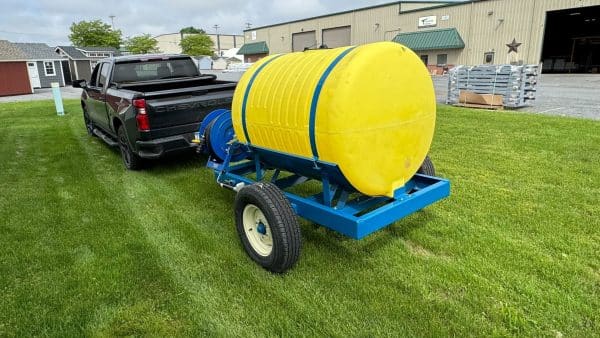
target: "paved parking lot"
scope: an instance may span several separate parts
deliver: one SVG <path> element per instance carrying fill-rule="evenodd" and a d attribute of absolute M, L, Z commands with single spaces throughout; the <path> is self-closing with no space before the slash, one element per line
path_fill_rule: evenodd
<path fill-rule="evenodd" d="M 516 111 L 524 111 L 544 114 L 576 117 L 596 119 L 600 120 L 600 74 L 542 74 L 538 79 L 538 88 L 535 106 L 518 109 Z M 433 79 L 438 103 L 445 103 L 447 95 L 447 76 L 438 76 Z"/>
<path fill-rule="evenodd" d="M 535 106 L 518 109 L 517 111 L 522 111 L 554 115 L 595 119 L 600 120 L 600 74 L 595 75 L 589 74 L 542 74 L 539 78 L 538 91 Z M 36 89 L 34 94 L 4 97 L 0 97 L 0 102 L 9 102 L 53 99 L 50 88 Z M 447 76 L 435 76 L 433 80 L 436 92 L 437 102 L 445 103 L 447 92 Z M 220 80 L 238 81 L 242 74 L 238 72 L 204 71 L 206 73 L 216 74 Z M 61 87 L 61 94 L 64 99 L 79 98 L 81 94 L 81 89 L 69 87 Z"/>

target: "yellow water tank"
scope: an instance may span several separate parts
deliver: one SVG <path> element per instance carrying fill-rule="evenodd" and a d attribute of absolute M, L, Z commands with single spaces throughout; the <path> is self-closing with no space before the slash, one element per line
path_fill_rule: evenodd
<path fill-rule="evenodd" d="M 361 193 L 372 196 L 393 196 L 395 190 L 403 186 L 418 170 L 429 150 L 434 133 L 436 110 L 435 96 L 431 78 L 421 59 L 407 47 L 393 42 L 381 42 L 361 46 L 324 49 L 268 56 L 255 63 L 241 78 L 235 92 L 232 107 L 233 128 L 239 141 L 257 147 L 318 161 L 322 161 L 337 165 L 347 181 Z"/>

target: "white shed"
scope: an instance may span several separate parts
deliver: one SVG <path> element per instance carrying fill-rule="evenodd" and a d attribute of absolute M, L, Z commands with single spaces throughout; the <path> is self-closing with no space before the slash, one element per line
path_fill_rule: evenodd
<path fill-rule="evenodd" d="M 211 70 L 213 61 L 212 61 L 211 57 L 205 56 L 201 56 L 196 59 L 198 67 L 201 70 Z"/>
<path fill-rule="evenodd" d="M 221 58 L 214 59 L 213 62 L 213 69 L 218 70 L 223 70 L 227 69 L 228 63 L 228 62 L 225 58 L 219 57 Z"/>

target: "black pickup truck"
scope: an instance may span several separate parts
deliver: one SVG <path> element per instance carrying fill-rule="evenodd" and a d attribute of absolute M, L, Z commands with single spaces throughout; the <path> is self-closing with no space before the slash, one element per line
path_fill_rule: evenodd
<path fill-rule="evenodd" d="M 133 170 L 142 168 L 144 159 L 155 159 L 167 153 L 192 148 L 196 146 L 192 141 L 202 119 L 211 111 L 221 108 L 230 109 L 236 82 L 218 81 L 215 75 L 201 74 L 192 59 L 185 55 L 138 55 L 117 57 L 100 60 L 94 68 L 89 83 L 85 80 L 76 80 L 72 86 L 83 88 L 81 103 L 85 125 L 89 134 L 97 136 L 112 146 L 119 146 L 125 168 Z"/>

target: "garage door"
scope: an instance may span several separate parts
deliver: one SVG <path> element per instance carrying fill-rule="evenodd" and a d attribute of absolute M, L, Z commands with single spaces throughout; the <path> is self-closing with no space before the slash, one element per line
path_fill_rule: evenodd
<path fill-rule="evenodd" d="M 24 94 L 32 93 L 31 87 L 27 70 L 26 62 L 0 62 L 0 84 L 0 96 Z"/>
<path fill-rule="evenodd" d="M 307 32 L 296 33 L 292 34 L 292 49 L 294 52 L 298 51 L 302 51 L 306 48 L 314 48 L 318 47 L 316 40 L 316 31 L 309 31 Z"/>
<path fill-rule="evenodd" d="M 339 27 L 322 30 L 322 38 L 323 44 L 330 48 L 333 48 L 351 45 L 351 26 L 345 26 L 343 27 Z"/>

